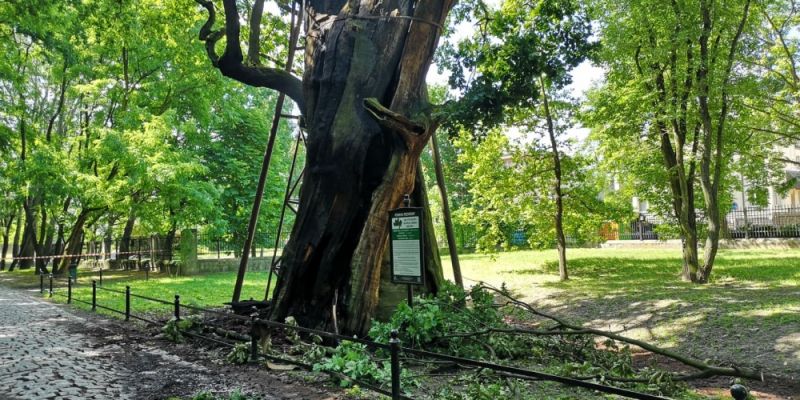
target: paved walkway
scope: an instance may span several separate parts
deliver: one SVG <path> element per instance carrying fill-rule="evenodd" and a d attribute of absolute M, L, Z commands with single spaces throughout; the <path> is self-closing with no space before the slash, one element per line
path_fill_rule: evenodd
<path fill-rule="evenodd" d="M 110 354 L 102 348 L 89 347 L 90 338 L 80 333 L 71 333 L 67 327 L 71 324 L 84 324 L 87 320 L 69 312 L 65 308 L 36 299 L 24 292 L 0 286 L 0 399 L 127 399 L 133 396 L 126 391 L 125 377 L 131 375 L 120 365 L 115 365 Z"/>

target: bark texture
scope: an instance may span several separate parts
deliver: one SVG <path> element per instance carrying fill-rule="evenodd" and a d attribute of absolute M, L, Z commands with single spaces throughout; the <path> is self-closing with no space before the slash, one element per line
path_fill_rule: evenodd
<path fill-rule="evenodd" d="M 399 206 L 404 194 L 412 192 L 419 155 L 436 126 L 430 121 L 424 79 L 439 37 L 439 29 L 451 5 L 449 1 L 362 1 L 345 4 L 336 17 L 328 17 L 307 40 L 304 88 L 306 124 L 309 133 L 306 174 L 300 196 L 300 207 L 290 241 L 284 250 L 281 275 L 278 281 L 272 317 L 279 320 L 293 314 L 302 324 L 329 324 L 334 296 L 338 296 L 339 326 L 348 333 L 365 334 L 379 302 L 380 270 L 388 239 L 388 210 Z"/>
<path fill-rule="evenodd" d="M 197 0 L 210 14 L 200 33 L 211 61 L 225 75 L 249 85 L 274 89 L 283 92 L 298 103 L 308 135 L 306 165 L 298 212 L 290 239 L 283 252 L 270 318 L 281 320 L 291 315 L 302 325 L 333 329 L 335 319 L 339 328 L 348 333 L 365 334 L 380 302 L 381 267 L 388 241 L 388 210 L 399 206 L 404 194 L 414 194 L 417 205 L 424 196 L 424 188 L 415 184 L 419 154 L 436 128 L 428 102 L 424 81 L 441 33 L 441 28 L 454 0 L 313 0 L 306 2 L 305 70 L 302 79 L 294 78 L 290 73 L 256 64 L 258 40 L 250 35 L 247 65 L 240 44 L 239 14 L 234 0 L 224 0 L 225 28 L 214 31 L 215 11 L 212 1 Z M 441 269 L 431 223 L 426 223 L 428 291 L 435 291 L 442 279 Z M 224 36 L 227 42 L 224 53 L 217 57 L 214 44 Z"/>

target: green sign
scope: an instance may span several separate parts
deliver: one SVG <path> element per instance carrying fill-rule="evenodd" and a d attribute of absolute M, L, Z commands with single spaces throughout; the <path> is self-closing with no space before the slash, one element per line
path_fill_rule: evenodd
<path fill-rule="evenodd" d="M 423 229 L 422 208 L 400 208 L 390 211 L 390 225 L 391 239 L 390 243 L 392 275 L 392 282 L 397 283 L 423 285 L 424 281 Z"/>

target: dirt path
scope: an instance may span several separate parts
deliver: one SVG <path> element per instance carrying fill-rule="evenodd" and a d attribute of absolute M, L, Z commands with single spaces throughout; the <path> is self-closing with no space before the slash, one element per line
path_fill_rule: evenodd
<path fill-rule="evenodd" d="M 229 393 L 236 390 L 263 399 L 334 399 L 335 397 L 322 387 L 298 382 L 289 375 L 277 375 L 253 366 L 229 366 L 214 360 L 221 355 L 199 351 L 193 345 L 177 345 L 157 339 L 121 323 L 44 301 L 24 291 L 0 286 L 0 398 L 13 400 L 22 399 L 161 399 L 173 396 L 186 397 L 205 390 L 214 393 Z"/>

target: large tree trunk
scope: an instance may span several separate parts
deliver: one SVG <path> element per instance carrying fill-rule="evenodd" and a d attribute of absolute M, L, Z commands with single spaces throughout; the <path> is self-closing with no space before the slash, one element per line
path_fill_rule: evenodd
<path fill-rule="evenodd" d="M 439 37 L 439 28 L 451 6 L 451 1 L 393 1 L 363 0 L 359 6 L 352 2 L 343 8 L 338 17 L 329 19 L 307 38 L 305 77 L 303 82 L 306 123 L 309 134 L 306 173 L 300 196 L 300 207 L 289 243 L 285 246 L 271 318 L 281 319 L 292 314 L 303 325 L 328 327 L 332 320 L 331 305 L 338 300 L 338 325 L 347 333 L 365 334 L 379 302 L 380 270 L 388 238 L 388 210 L 399 206 L 404 194 L 413 192 L 419 154 L 436 126 L 430 122 L 414 123 L 411 119 L 422 119 L 428 105 L 423 83 Z"/>

